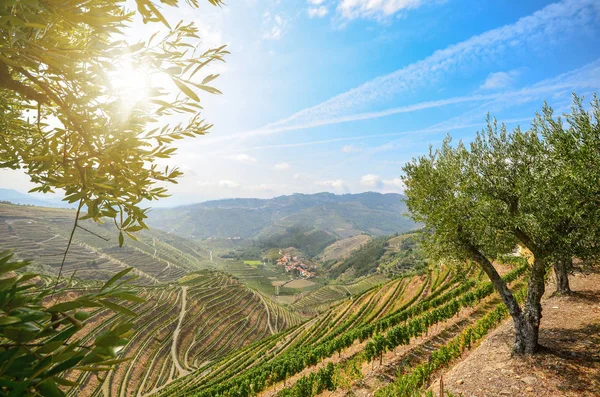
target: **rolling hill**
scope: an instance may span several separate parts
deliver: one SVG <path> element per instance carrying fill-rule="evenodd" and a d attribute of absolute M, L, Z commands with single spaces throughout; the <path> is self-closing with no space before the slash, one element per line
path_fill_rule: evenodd
<path fill-rule="evenodd" d="M 437 267 L 421 275 L 405 276 L 373 285 L 364 292 L 344 298 L 336 305 L 307 322 L 234 352 L 211 364 L 204 370 L 189 373 L 158 392 L 157 396 L 191 395 L 201 397 L 224 396 L 280 396 L 363 395 L 405 396 L 418 395 L 422 383 L 412 381 L 413 377 L 428 376 L 446 365 L 460 353 L 468 349 L 507 316 L 507 311 L 488 280 L 479 278 L 475 268 L 470 268 L 465 275 L 465 281 L 445 267 Z M 527 270 L 527 263 L 507 267 L 503 277 L 518 289 L 525 285 L 521 278 Z"/>
<path fill-rule="evenodd" d="M 401 194 L 368 193 L 337 195 L 329 193 L 307 194 L 296 194 L 268 199 L 229 199 L 212 201 L 167 209 L 154 209 L 150 215 L 149 224 L 160 229 L 193 238 L 255 238 L 262 239 L 279 234 L 290 228 L 298 228 L 324 231 L 338 239 L 357 235 L 362 232 L 373 235 L 387 235 L 410 230 L 416 227 L 415 223 L 403 214 L 407 211 Z"/>
<path fill-rule="evenodd" d="M 72 371 L 70 378 L 77 381 L 77 387 L 70 388 L 68 396 L 145 396 L 159 391 L 178 378 L 203 367 L 231 352 L 300 323 L 301 318 L 221 272 L 201 271 L 186 275 L 176 284 L 162 285 L 154 287 L 138 287 L 137 295 L 146 302 L 129 305 L 138 315 L 134 320 L 134 332 L 124 350 L 124 354 L 131 359 L 119 364 L 107 373 L 103 382 L 93 373 Z M 100 310 L 94 312 L 87 327 L 80 331 L 85 337 L 84 341 L 91 340 L 120 320 L 122 315 Z"/>
<path fill-rule="evenodd" d="M 59 198 L 41 199 L 31 194 L 27 194 L 19 192 L 13 189 L 0 188 L 0 202 L 8 202 L 13 204 L 60 208 L 73 208 L 75 205 L 63 201 Z"/>
<path fill-rule="evenodd" d="M 72 244 L 66 257 L 63 275 L 69 278 L 75 271 L 77 278 L 86 280 L 106 280 L 119 271 L 131 266 L 139 278 L 136 283 L 146 285 L 173 282 L 190 272 L 215 267 L 210 261 L 209 252 L 197 246 L 193 242 L 158 231 L 146 231 L 139 233 L 137 242 L 129 239 L 123 247 L 119 247 L 116 228 L 111 224 L 98 225 L 90 221 L 80 221 L 81 228 L 77 228 Z M 32 261 L 32 266 L 42 273 L 52 275 L 58 272 L 73 224 L 75 215 L 74 210 L 0 204 L 0 245 L 5 249 L 13 249 L 19 259 Z"/>

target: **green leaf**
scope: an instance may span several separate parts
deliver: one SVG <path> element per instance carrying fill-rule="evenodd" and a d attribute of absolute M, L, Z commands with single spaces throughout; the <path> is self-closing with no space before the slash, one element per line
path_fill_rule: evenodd
<path fill-rule="evenodd" d="M 76 300 L 72 301 L 71 301 L 60 303 L 51 307 L 47 309 L 50 312 L 64 312 L 79 308 L 83 306 L 83 305 L 80 301 Z"/>
<path fill-rule="evenodd" d="M 203 85 L 207 84 L 211 81 L 219 77 L 219 74 L 210 74 L 203 79 L 201 83 Z"/>
<path fill-rule="evenodd" d="M 175 67 L 170 67 L 166 69 L 166 72 L 171 75 L 179 75 L 182 73 L 182 69 L 181 67 L 173 66 Z"/>
<path fill-rule="evenodd" d="M 129 309 L 123 306 L 113 303 L 106 299 L 102 299 L 101 301 L 105 307 L 106 307 L 114 311 L 130 316 L 134 317 L 138 314 Z"/>
<path fill-rule="evenodd" d="M 197 102 L 200 102 L 200 99 L 194 91 L 190 89 L 187 85 L 180 81 L 176 79 L 172 78 L 173 81 L 179 89 L 189 97 Z"/>
<path fill-rule="evenodd" d="M 123 270 L 119 272 L 112 277 L 105 283 L 101 289 L 102 292 L 112 285 L 117 281 L 133 270 L 133 267 L 130 267 Z"/>
<path fill-rule="evenodd" d="M 60 390 L 56 384 L 52 379 L 48 379 L 38 385 L 37 388 L 42 397 L 62 397 L 66 395 Z"/>
<path fill-rule="evenodd" d="M 18 323 L 21 322 L 21 319 L 17 317 L 11 316 L 3 316 L 1 317 L 0 318 L 0 326 L 1 326 Z"/>
<path fill-rule="evenodd" d="M 142 303 L 146 302 L 146 300 L 133 294 L 124 292 L 121 292 L 117 293 L 111 294 L 111 297 L 122 299 L 129 301 L 135 302 Z"/>
<path fill-rule="evenodd" d="M 122 231 L 119 232 L 119 238 L 118 236 L 119 242 L 119 247 L 122 247 L 124 243 L 124 236 Z"/>

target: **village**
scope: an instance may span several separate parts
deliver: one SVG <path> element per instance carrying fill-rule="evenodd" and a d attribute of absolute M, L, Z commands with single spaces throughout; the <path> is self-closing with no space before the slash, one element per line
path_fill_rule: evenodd
<path fill-rule="evenodd" d="M 314 265 L 308 265 L 304 263 L 298 256 L 291 256 L 290 254 L 286 254 L 277 261 L 277 265 L 285 267 L 285 271 L 289 273 L 289 272 L 296 273 L 301 277 L 308 279 L 314 278 L 316 276 L 315 272 L 316 268 Z"/>

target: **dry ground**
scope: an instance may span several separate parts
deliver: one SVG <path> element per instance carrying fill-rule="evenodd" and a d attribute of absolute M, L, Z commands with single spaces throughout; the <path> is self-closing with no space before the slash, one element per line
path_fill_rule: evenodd
<path fill-rule="evenodd" d="M 578 273 L 570 277 L 572 290 L 576 292 L 572 296 L 556 297 L 550 296 L 555 289 L 555 285 L 551 283 L 547 286 L 547 293 L 543 305 L 543 317 L 540 332 L 540 343 L 543 347 L 538 354 L 530 358 L 511 357 L 511 350 L 514 334 L 511 320 L 507 320 L 466 357 L 443 375 L 445 390 L 450 391 L 455 395 L 469 397 L 526 396 L 547 397 L 562 396 L 571 397 L 600 396 L 600 273 Z M 435 396 L 439 395 L 439 379 L 431 387 Z"/>

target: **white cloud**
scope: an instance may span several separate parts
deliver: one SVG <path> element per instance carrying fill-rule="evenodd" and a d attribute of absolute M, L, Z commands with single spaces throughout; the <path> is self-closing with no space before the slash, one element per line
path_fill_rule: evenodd
<path fill-rule="evenodd" d="M 293 179 L 297 181 L 303 181 L 307 180 L 309 176 L 307 174 L 303 173 L 297 173 L 293 175 Z"/>
<path fill-rule="evenodd" d="M 382 183 L 381 179 L 378 175 L 372 174 L 368 174 L 361 177 L 359 182 L 362 187 L 372 189 L 378 189 L 382 187 Z"/>
<path fill-rule="evenodd" d="M 291 167 L 290 166 L 288 163 L 284 162 L 283 162 L 275 165 L 274 168 L 276 170 L 281 170 L 279 171 L 287 170 Z"/>
<path fill-rule="evenodd" d="M 393 178 L 395 179 L 388 180 L 384 180 L 382 181 L 385 188 L 392 190 L 404 191 L 404 184 L 400 178 Z"/>
<path fill-rule="evenodd" d="M 317 185 L 326 187 L 332 189 L 337 192 L 344 192 L 348 191 L 348 186 L 345 181 L 341 179 L 336 179 L 338 180 L 332 180 L 320 181 L 316 182 Z"/>
<path fill-rule="evenodd" d="M 361 149 L 357 147 L 350 145 L 346 145 L 341 148 L 341 152 L 346 153 L 350 153 L 357 152 L 361 151 Z"/>
<path fill-rule="evenodd" d="M 216 187 L 230 189 L 237 189 L 241 187 L 241 186 L 238 182 L 230 180 L 220 180 L 218 181 L 198 181 L 197 184 L 202 187 L 210 187 L 214 188 Z"/>
<path fill-rule="evenodd" d="M 318 7 L 310 7 L 307 12 L 308 12 L 308 16 L 311 18 L 322 18 L 328 14 L 328 10 L 326 6 L 322 6 Z"/>
<path fill-rule="evenodd" d="M 225 157 L 226 159 L 235 161 L 246 164 L 254 164 L 258 161 L 257 160 L 256 158 L 243 153 L 241 154 L 227 156 Z"/>
<path fill-rule="evenodd" d="M 279 40 L 282 36 L 287 26 L 287 21 L 285 18 L 278 14 L 273 15 L 267 11 L 263 16 L 263 25 L 266 25 L 267 27 L 263 34 L 263 39 L 274 40 Z"/>
<path fill-rule="evenodd" d="M 274 192 L 279 186 L 272 185 L 266 184 L 261 184 L 259 185 L 252 186 L 248 189 L 252 190 L 268 192 Z"/>
<path fill-rule="evenodd" d="M 490 61 L 499 58 L 515 47 L 524 50 L 538 47 L 540 43 L 559 40 L 567 35 L 587 28 L 592 30 L 600 16 L 600 3 L 596 0 L 566 0 L 559 3 L 551 4 L 529 16 L 523 17 L 516 22 L 472 37 L 467 40 L 435 52 L 421 61 L 416 62 L 394 72 L 378 77 L 322 103 L 300 111 L 285 119 L 266 125 L 261 131 L 282 131 L 350 121 L 365 108 L 372 108 L 388 102 L 399 94 L 435 84 L 450 74 L 462 68 L 473 68 L 484 59 Z M 396 113 L 395 108 L 387 111 L 362 113 L 361 119 L 379 117 Z"/>
<path fill-rule="evenodd" d="M 229 180 L 221 180 L 218 182 L 218 186 L 221 187 L 227 188 L 236 189 L 240 187 L 240 185 L 238 182 Z"/>
<path fill-rule="evenodd" d="M 359 184 L 362 188 L 367 189 L 373 191 L 377 191 L 385 193 L 394 192 L 402 192 L 404 189 L 404 184 L 400 178 L 394 178 L 389 180 L 383 179 L 379 176 L 374 174 L 367 174 L 360 178 Z"/>
<path fill-rule="evenodd" d="M 390 16 L 401 10 L 405 10 L 417 8 L 422 5 L 425 1 L 421 0 L 342 0 L 338 5 L 337 10 L 341 17 L 346 19 L 367 18 L 381 18 Z"/>
<path fill-rule="evenodd" d="M 520 73 L 516 70 L 512 70 L 507 72 L 497 72 L 489 74 L 484 82 L 479 88 L 486 90 L 500 89 L 509 87 L 514 85 Z"/>
<path fill-rule="evenodd" d="M 319 5 L 323 4 L 325 0 L 308 0 L 309 3 L 313 5 Z"/>

